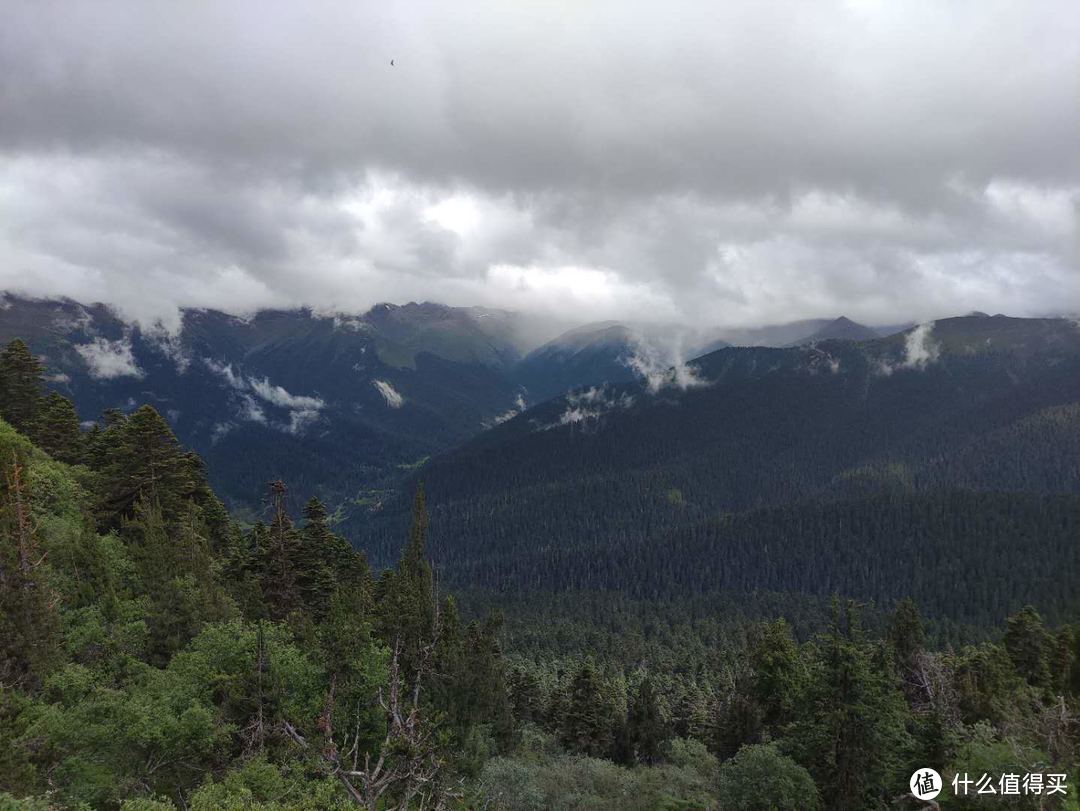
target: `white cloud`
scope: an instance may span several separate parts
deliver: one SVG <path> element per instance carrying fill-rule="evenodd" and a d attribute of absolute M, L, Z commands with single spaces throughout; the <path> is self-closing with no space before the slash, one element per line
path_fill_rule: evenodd
<path fill-rule="evenodd" d="M 266 402 L 286 409 L 298 411 L 318 411 L 324 407 L 325 403 L 321 398 L 292 394 L 282 387 L 271 383 L 267 377 L 260 380 L 249 378 L 248 382 L 253 392 Z"/>
<path fill-rule="evenodd" d="M 235 372 L 231 363 L 226 364 L 205 357 L 203 361 L 207 368 L 221 376 L 230 387 L 240 391 L 246 390 L 248 386 L 247 382 L 242 375 Z"/>
<path fill-rule="evenodd" d="M 242 396 L 240 409 L 238 415 L 242 419 L 248 421 L 266 425 L 268 422 L 264 409 L 252 396 L 246 394 Z"/>
<path fill-rule="evenodd" d="M 485 423 L 485 427 L 489 427 L 500 424 L 507 421 L 524 412 L 527 407 L 525 399 L 523 395 L 519 393 L 515 398 L 513 407 L 504 412 L 496 416 L 489 421 Z"/>
<path fill-rule="evenodd" d="M 397 391 L 393 387 L 389 382 L 381 380 L 373 380 L 372 383 L 384 399 L 387 405 L 392 408 L 400 408 L 404 402 L 404 397 Z"/>
<path fill-rule="evenodd" d="M 707 385 L 707 382 L 698 377 L 697 368 L 685 361 L 682 342 L 683 336 L 679 332 L 662 342 L 655 339 L 646 339 L 640 336 L 636 338 L 634 352 L 626 360 L 626 365 L 630 368 L 642 379 L 650 393 L 656 393 L 665 388 L 670 387 L 682 390 Z"/>
<path fill-rule="evenodd" d="M 920 369 L 935 361 L 940 353 L 940 346 L 931 338 L 935 322 L 927 322 L 916 327 L 905 337 L 905 357 L 903 367 Z"/>
<path fill-rule="evenodd" d="M 567 406 L 556 425 L 543 426 L 544 430 L 559 425 L 571 425 L 596 419 L 604 414 L 616 409 L 625 409 L 633 406 L 634 398 L 625 391 L 617 396 L 606 386 L 595 386 L 587 389 L 569 392 L 566 396 Z"/>
<path fill-rule="evenodd" d="M 266 376 L 260 379 L 246 376 L 235 370 L 232 365 L 204 358 L 203 362 L 209 369 L 219 375 L 228 386 L 242 393 L 240 410 L 238 416 L 242 419 L 268 425 L 272 424 L 290 433 L 298 434 L 318 419 L 326 404 L 320 397 L 292 394 L 283 387 L 272 383 Z M 263 404 L 271 405 L 288 411 L 288 423 L 273 423 L 268 419 Z"/>
<path fill-rule="evenodd" d="M 138 366 L 133 354 L 130 339 L 126 338 L 113 341 L 99 337 L 86 344 L 78 345 L 74 347 L 87 364 L 91 377 L 104 380 L 125 377 L 140 378 L 145 374 Z"/>

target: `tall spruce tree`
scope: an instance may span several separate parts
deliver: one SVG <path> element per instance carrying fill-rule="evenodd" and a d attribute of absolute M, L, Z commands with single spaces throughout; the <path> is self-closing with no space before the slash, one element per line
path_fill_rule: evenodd
<path fill-rule="evenodd" d="M 32 691 L 39 686 L 53 658 L 58 643 L 59 619 L 54 596 L 43 571 L 44 556 L 39 546 L 26 485 L 25 460 L 15 451 L 9 460 L 0 460 L 3 465 L 3 476 L 0 480 L 0 596 L 0 656 L 0 685 L 17 686 Z"/>
<path fill-rule="evenodd" d="M 925 635 L 920 615 L 914 601 L 908 597 L 899 602 L 890 617 L 887 629 L 887 640 L 897 667 L 902 676 L 910 673 L 914 668 L 918 654 L 923 650 Z"/>
<path fill-rule="evenodd" d="M 303 606 L 317 619 L 321 619 L 326 613 L 337 582 L 337 566 L 340 553 L 340 543 L 346 543 L 331 532 L 326 521 L 326 510 L 320 501 L 313 495 L 304 507 L 305 524 L 298 533 L 294 557 L 298 595 Z"/>
<path fill-rule="evenodd" d="M 646 764 L 656 763 L 661 757 L 663 743 L 669 736 L 667 727 L 663 719 L 652 679 L 647 675 L 639 684 L 631 702 L 627 719 L 628 735 L 633 757 L 638 762 Z"/>
<path fill-rule="evenodd" d="M 70 400 L 56 392 L 51 392 L 42 399 L 36 419 L 34 434 L 36 443 L 56 459 L 71 464 L 82 462 L 82 439 L 79 428 L 79 419 L 73 404 Z"/>
<path fill-rule="evenodd" d="M 298 535 L 285 508 L 286 488 L 283 482 L 275 481 L 270 485 L 273 508 L 273 517 L 266 535 L 267 546 L 262 574 L 263 596 L 270 618 L 276 620 L 284 619 L 293 609 L 301 606 L 295 564 Z"/>
<path fill-rule="evenodd" d="M 887 655 L 882 646 L 868 643 L 863 637 L 855 604 L 849 601 L 842 608 L 836 603 L 831 628 L 821 643 L 820 663 L 800 704 L 800 713 L 789 736 L 798 761 L 809 769 L 822 793 L 838 811 L 853 811 L 882 806 L 905 781 L 906 775 L 901 775 L 904 754 L 912 747 L 905 725 L 906 705 L 891 676 Z"/>
<path fill-rule="evenodd" d="M 400 663 L 403 676 L 410 680 L 436 640 L 436 598 L 431 567 L 426 556 L 426 543 L 428 520 L 422 484 L 417 490 L 414 498 L 409 536 L 396 569 L 380 578 L 378 585 L 379 633 L 391 648 L 400 647 Z"/>
<path fill-rule="evenodd" d="M 1036 609 L 1029 605 L 1007 619 L 1004 643 L 1007 652 L 1018 674 L 1033 686 L 1046 687 L 1051 682 L 1050 657 L 1052 645 L 1052 638 L 1043 625 L 1042 619 Z"/>
<path fill-rule="evenodd" d="M 99 509 L 101 521 L 106 527 L 116 526 L 122 517 L 130 515 L 135 504 L 141 496 L 158 504 L 165 520 L 169 523 L 182 514 L 184 501 L 205 488 L 200 462 L 194 455 L 183 451 L 166 421 L 151 406 L 143 405 L 128 417 L 111 421 L 98 438 L 95 453 L 102 453 L 104 488 Z"/>
<path fill-rule="evenodd" d="M 42 365 L 32 353 L 27 345 L 21 339 L 15 338 L 0 353 L 0 416 L 23 434 L 32 434 L 36 424 L 36 418 L 40 407 L 42 392 Z"/>
<path fill-rule="evenodd" d="M 561 723 L 561 741 L 566 748 L 573 752 L 593 757 L 609 757 L 614 743 L 614 731 L 599 673 L 591 660 L 586 660 L 577 671 L 569 687 L 564 714 Z"/>

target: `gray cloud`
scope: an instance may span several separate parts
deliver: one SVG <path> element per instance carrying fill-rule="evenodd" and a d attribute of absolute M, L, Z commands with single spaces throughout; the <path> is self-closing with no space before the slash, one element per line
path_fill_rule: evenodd
<path fill-rule="evenodd" d="M 135 318 L 176 326 L 176 306 L 213 306 L 237 312 L 298 304 L 360 310 L 379 300 L 424 299 L 503 306 L 585 319 L 624 318 L 741 325 L 839 314 L 876 322 L 929 318 L 972 309 L 1027 314 L 1080 308 L 1080 15 L 1072 2 L 790 2 L 672 3 L 648 13 L 624 4 L 448 4 L 27 2 L 8 0 L 0 37 L 0 285 L 19 292 L 106 300 Z"/>

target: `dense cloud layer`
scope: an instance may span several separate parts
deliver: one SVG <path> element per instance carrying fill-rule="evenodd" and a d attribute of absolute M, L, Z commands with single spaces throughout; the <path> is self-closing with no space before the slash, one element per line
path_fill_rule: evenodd
<path fill-rule="evenodd" d="M 0 30 L 0 286 L 19 292 L 106 300 L 141 319 L 173 323 L 176 306 L 212 306 L 237 311 L 297 304 L 356 311 L 380 300 L 422 299 L 517 308 L 587 319 L 626 318 L 738 325 L 844 314 L 873 323 L 928 318 L 974 309 L 1027 314 L 1080 309 L 1080 15 L 1074 2 L 800 2 L 666 3 L 646 15 L 628 3 L 274 3 L 54 2 L 6 0 Z"/>

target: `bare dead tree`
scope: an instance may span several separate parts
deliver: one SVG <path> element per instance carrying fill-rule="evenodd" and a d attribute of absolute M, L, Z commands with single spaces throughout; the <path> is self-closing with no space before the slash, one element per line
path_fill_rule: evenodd
<path fill-rule="evenodd" d="M 915 657 L 912 666 L 902 674 L 902 687 L 913 712 L 918 713 L 936 712 L 951 726 L 956 726 L 959 722 L 958 701 L 954 685 L 954 674 L 951 666 L 942 655 L 920 650 Z"/>

